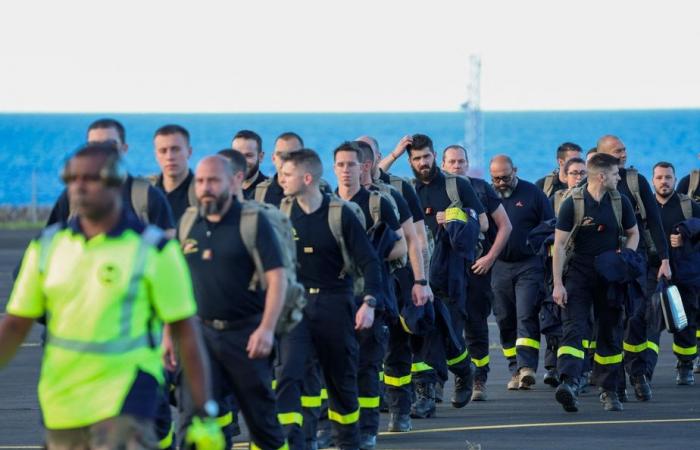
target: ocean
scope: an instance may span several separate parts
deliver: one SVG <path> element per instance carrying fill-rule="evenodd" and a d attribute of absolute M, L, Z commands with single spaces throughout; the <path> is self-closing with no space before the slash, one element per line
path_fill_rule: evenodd
<path fill-rule="evenodd" d="M 431 136 L 438 152 L 447 146 L 464 141 L 464 114 L 457 112 L 439 113 L 354 113 L 258 114 L 0 114 L 0 205 L 26 205 L 32 201 L 33 185 L 39 205 L 51 205 L 63 188 L 57 174 L 67 155 L 84 141 L 87 126 L 94 120 L 105 116 L 117 118 L 126 126 L 129 149 L 126 162 L 131 174 L 154 174 L 158 169 L 153 156 L 152 138 L 154 130 L 168 122 L 185 126 L 191 132 L 193 149 L 192 166 L 204 156 L 230 146 L 232 136 L 240 129 L 252 129 L 262 136 L 264 150 L 271 151 L 275 136 L 286 131 L 294 131 L 302 136 L 307 147 L 315 149 L 322 156 L 327 180 L 333 182 L 332 151 L 340 142 L 365 134 L 376 137 L 385 156 L 404 134 L 421 133 Z M 636 167 L 649 178 L 652 166 L 662 159 L 676 165 L 679 178 L 700 165 L 700 110 L 642 110 L 638 111 L 483 112 L 485 161 L 494 154 L 505 153 L 512 157 L 521 178 L 533 181 L 551 171 L 556 165 L 555 150 L 564 141 L 576 142 L 585 150 L 594 146 L 597 138 L 604 134 L 615 134 L 622 138 L 628 150 L 628 163 Z M 411 172 L 407 161 L 403 159 L 394 165 L 393 173 L 408 176 Z M 268 155 L 263 166 L 264 174 L 274 172 Z"/>

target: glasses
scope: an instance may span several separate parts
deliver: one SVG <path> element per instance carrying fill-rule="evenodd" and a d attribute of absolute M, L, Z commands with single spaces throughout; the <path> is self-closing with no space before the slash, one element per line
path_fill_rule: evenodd
<path fill-rule="evenodd" d="M 500 182 L 507 183 L 511 181 L 513 177 L 513 176 L 512 172 L 511 174 L 502 176 L 495 176 L 497 177 L 492 176 L 491 178 L 493 182 Z"/>
<path fill-rule="evenodd" d="M 580 171 L 570 171 L 566 174 L 568 175 L 576 177 L 582 177 L 586 176 L 587 172 L 588 171 L 582 170 Z"/>

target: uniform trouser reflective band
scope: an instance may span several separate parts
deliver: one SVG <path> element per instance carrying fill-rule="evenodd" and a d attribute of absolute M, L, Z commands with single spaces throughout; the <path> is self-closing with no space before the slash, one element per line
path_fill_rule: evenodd
<path fill-rule="evenodd" d="M 510 348 L 503 348 L 503 353 L 506 358 L 508 358 L 515 357 L 517 354 L 515 346 Z"/>
<path fill-rule="evenodd" d="M 381 397 L 378 396 L 374 397 L 358 397 L 358 400 L 360 408 L 368 409 L 377 408 L 380 406 L 380 398 Z"/>
<path fill-rule="evenodd" d="M 471 360 L 475 365 L 477 367 L 483 367 L 489 364 L 490 360 L 490 359 L 489 355 L 487 355 L 481 359 L 471 358 Z"/>
<path fill-rule="evenodd" d="M 697 331 L 696 329 L 696 338 L 700 339 L 700 327 Z"/>
<path fill-rule="evenodd" d="M 228 412 L 228 413 L 223 415 L 216 418 L 216 422 L 219 427 L 223 428 L 233 423 L 233 416 L 232 412 Z"/>
<path fill-rule="evenodd" d="M 320 396 L 322 400 L 327 400 L 328 398 L 328 392 L 326 388 L 323 388 L 322 387 Z"/>
<path fill-rule="evenodd" d="M 412 334 L 411 330 L 410 329 L 404 319 L 403 316 L 399 315 L 399 317 L 400 323 L 404 331 L 408 334 Z"/>
<path fill-rule="evenodd" d="M 359 421 L 360 412 L 359 407 L 356 411 L 346 414 L 341 414 L 337 412 L 332 410 L 329 407 L 328 412 L 328 419 L 340 424 L 344 425 L 348 425 L 353 424 Z"/>
<path fill-rule="evenodd" d="M 653 351 L 658 354 L 659 352 L 659 348 L 657 344 L 651 341 L 647 341 L 647 347 L 648 349 Z"/>
<path fill-rule="evenodd" d="M 597 347 L 597 341 L 590 341 L 589 349 L 596 349 Z"/>
<path fill-rule="evenodd" d="M 262 447 L 260 447 L 253 442 L 251 440 L 250 445 L 250 449 L 253 450 L 262 450 Z M 289 450 L 289 447 L 287 442 L 285 441 L 284 445 L 278 449 L 276 450 Z"/>
<path fill-rule="evenodd" d="M 166 449 L 171 447 L 173 442 L 174 430 L 174 426 L 172 423 L 171 425 L 167 435 L 162 439 L 159 441 L 158 445 L 160 449 Z"/>
<path fill-rule="evenodd" d="M 301 396 L 301 403 L 302 407 L 307 408 L 320 408 L 322 403 L 322 399 L 320 395 L 316 396 Z"/>
<path fill-rule="evenodd" d="M 452 366 L 458 364 L 463 361 L 468 357 L 469 353 L 467 349 L 465 349 L 463 353 L 456 357 L 448 360 L 447 362 L 448 366 Z"/>
<path fill-rule="evenodd" d="M 529 338 L 518 338 L 516 341 L 516 346 L 524 346 L 533 348 L 539 350 L 540 348 L 540 342 L 536 340 Z"/>
<path fill-rule="evenodd" d="M 560 346 L 557 352 L 557 357 L 560 357 L 564 355 L 569 355 L 580 359 L 584 359 L 584 352 L 574 347 L 568 346 Z"/>
<path fill-rule="evenodd" d="M 287 413 L 278 413 L 278 420 L 280 424 L 284 426 L 289 425 L 294 425 L 303 426 L 303 417 L 301 413 L 293 412 L 289 412 Z"/>
<path fill-rule="evenodd" d="M 607 365 L 618 364 L 622 362 L 623 356 L 622 354 L 613 355 L 607 356 L 602 356 L 597 353 L 594 356 L 594 361 L 601 365 Z"/>
<path fill-rule="evenodd" d="M 582 347 L 585 349 L 589 349 L 590 347 L 591 342 L 588 340 L 582 340 Z"/>
<path fill-rule="evenodd" d="M 422 362 L 417 362 L 419 363 L 413 363 L 411 366 L 411 371 L 415 373 L 416 372 L 428 371 L 433 369 L 431 366 L 426 363 Z"/>
<path fill-rule="evenodd" d="M 102 342 L 89 342 L 59 337 L 47 332 L 46 342 L 47 346 L 53 346 L 72 351 L 89 353 L 108 354 L 115 354 L 124 353 L 141 348 L 147 348 L 151 346 L 151 338 L 147 333 L 137 337 L 130 337 L 118 338 Z"/>
<path fill-rule="evenodd" d="M 697 352 L 697 346 L 689 347 L 681 347 L 674 343 L 672 347 L 674 353 L 681 355 L 690 356 L 695 355 Z"/>
<path fill-rule="evenodd" d="M 647 342 L 646 342 L 636 345 L 629 344 L 625 342 L 623 342 L 623 347 L 624 351 L 635 353 L 639 353 L 647 349 L 648 347 Z"/>
<path fill-rule="evenodd" d="M 411 374 L 401 377 L 394 377 L 387 375 L 384 376 L 384 383 L 389 386 L 396 387 L 400 387 L 411 384 L 412 379 L 412 375 Z"/>
<path fill-rule="evenodd" d="M 378 374 L 379 381 L 382 382 L 384 378 L 385 375 L 383 371 L 380 371 Z"/>
<path fill-rule="evenodd" d="M 277 380 L 275 379 L 273 379 L 271 383 L 271 386 L 272 390 L 276 390 L 277 384 Z"/>

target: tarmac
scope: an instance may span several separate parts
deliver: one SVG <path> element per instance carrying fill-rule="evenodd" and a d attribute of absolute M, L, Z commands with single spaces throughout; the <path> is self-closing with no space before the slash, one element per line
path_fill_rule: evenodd
<path fill-rule="evenodd" d="M 700 449 L 700 376 L 696 386 L 675 386 L 675 358 L 670 349 L 672 340 L 668 332 L 662 335 L 660 359 L 653 382 L 654 397 L 649 403 L 635 401 L 632 389 L 628 389 L 631 401 L 624 404 L 624 412 L 604 412 L 594 388 L 580 398 L 580 413 L 566 413 L 554 399 L 554 390 L 541 382 L 543 368 L 538 371 L 538 382 L 531 391 L 507 391 L 505 387 L 510 376 L 498 344 L 497 329 L 491 318 L 490 324 L 491 346 L 491 371 L 489 375 L 487 401 L 470 403 L 462 409 L 453 409 L 449 403 L 452 386 L 451 381 L 445 388 L 445 403 L 439 404 L 436 418 L 413 420 L 413 431 L 406 433 L 386 433 L 387 414 L 382 414 L 377 449 L 587 449 Z M 36 391 L 42 352 L 39 342 L 40 326 L 35 326 L 27 340 L 8 367 L 0 371 L 0 449 L 42 449 L 42 429 Z M 4 311 L 12 283 L 11 273 L 19 262 L 26 245 L 37 231 L 0 231 L 0 311 Z M 247 448 L 245 432 L 237 438 L 234 448 Z"/>

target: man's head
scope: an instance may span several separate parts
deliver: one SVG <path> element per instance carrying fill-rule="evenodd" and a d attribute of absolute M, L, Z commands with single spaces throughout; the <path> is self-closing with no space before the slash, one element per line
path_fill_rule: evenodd
<path fill-rule="evenodd" d="M 246 178 L 250 178 L 256 174 L 263 159 L 264 155 L 261 137 L 255 132 L 248 130 L 241 130 L 233 137 L 231 145 L 232 149 L 239 152 L 244 156 L 247 163 L 247 167 Z"/>
<path fill-rule="evenodd" d="M 375 160 L 374 153 L 370 145 L 363 141 L 355 141 L 354 144 L 360 149 L 361 177 L 361 183 L 364 184 L 371 183 Z"/>
<path fill-rule="evenodd" d="M 245 157 L 239 152 L 229 148 L 227 149 L 223 149 L 217 152 L 217 155 L 223 156 L 224 158 L 228 159 L 232 166 L 235 175 L 238 171 L 245 173 L 247 165 L 247 161 Z M 242 198 L 242 185 L 237 185 L 234 179 L 234 187 L 232 190 L 232 194 L 237 197 Z"/>
<path fill-rule="evenodd" d="M 120 153 L 117 146 L 114 142 L 105 142 L 103 143 L 89 143 L 77 150 L 64 167 L 62 178 L 67 187 L 69 198 L 78 215 L 93 221 L 98 221 L 112 214 L 121 204 L 121 188 L 126 178 L 126 173 L 120 166 Z"/>
<path fill-rule="evenodd" d="M 107 142 L 109 141 L 114 142 L 121 154 L 128 152 L 128 146 L 126 142 L 125 129 L 123 125 L 115 119 L 108 118 L 104 118 L 95 121 L 89 125 L 87 133 L 87 143 L 94 143 Z"/>
<path fill-rule="evenodd" d="M 582 158 L 575 157 L 566 161 L 562 170 L 566 178 L 568 188 L 572 188 L 577 186 L 582 179 L 586 177 L 587 172 L 586 163 Z"/>
<path fill-rule="evenodd" d="M 203 158 L 197 166 L 195 173 L 195 192 L 199 205 L 201 215 L 205 216 L 219 214 L 223 211 L 236 190 L 237 185 L 239 190 L 245 171 L 245 163 L 235 167 L 230 160 L 220 155 L 214 155 Z"/>
<path fill-rule="evenodd" d="M 362 142 L 368 145 L 372 151 L 373 157 L 371 172 L 372 178 L 375 179 L 379 176 L 379 169 L 378 165 L 381 160 L 381 153 L 379 148 L 378 141 L 374 138 L 368 135 L 364 135 L 359 137 L 354 141 L 358 142 Z"/>
<path fill-rule="evenodd" d="M 445 148 L 443 152 L 442 165 L 442 169 L 446 172 L 454 175 L 467 176 L 469 165 L 467 153 L 466 149 L 464 147 L 454 144 L 456 145 L 451 145 Z"/>
<path fill-rule="evenodd" d="M 675 169 L 671 163 L 663 161 L 655 164 L 653 168 L 653 177 L 652 181 L 657 195 L 663 198 L 668 198 L 673 194 L 676 182 Z"/>
<path fill-rule="evenodd" d="M 297 134 L 293 132 L 284 132 L 276 138 L 272 158 L 273 163 L 279 173 L 281 167 L 283 154 L 284 154 L 302 149 L 304 145 L 303 139 Z"/>
<path fill-rule="evenodd" d="M 558 166 L 561 171 L 567 161 L 572 158 L 580 158 L 582 155 L 582 150 L 580 146 L 574 143 L 569 142 L 565 142 L 558 147 L 556 154 Z"/>
<path fill-rule="evenodd" d="M 508 155 L 502 154 L 494 156 L 491 160 L 489 167 L 492 184 L 495 190 L 504 196 L 508 195 L 514 189 L 517 178 L 517 168 L 514 167 L 512 159 Z"/>
<path fill-rule="evenodd" d="M 619 160 L 615 157 L 609 154 L 603 153 L 596 153 L 591 157 L 587 163 L 588 179 L 588 183 L 592 185 L 602 185 L 607 191 L 615 190 L 620 179 L 619 170 Z"/>
<path fill-rule="evenodd" d="M 415 134 L 413 137 L 413 143 L 408 149 L 410 164 L 416 178 L 424 182 L 428 182 L 434 178 L 438 170 L 432 140 L 428 136 L 421 134 Z"/>
<path fill-rule="evenodd" d="M 597 147 L 592 147 L 594 148 L 589 149 L 586 154 L 586 161 L 589 161 L 592 156 L 597 153 Z"/>
<path fill-rule="evenodd" d="M 618 137 L 611 135 L 606 135 L 598 139 L 596 147 L 597 152 L 607 154 L 619 159 L 620 168 L 624 168 L 626 163 L 626 148 L 624 143 Z"/>
<path fill-rule="evenodd" d="M 175 179 L 182 178 L 187 172 L 189 168 L 188 161 L 192 153 L 192 149 L 190 145 L 190 134 L 183 126 L 171 124 L 160 127 L 155 133 L 154 138 L 154 144 L 156 160 L 161 169 L 163 176 Z"/>
<path fill-rule="evenodd" d="M 278 180 L 284 191 L 285 196 L 294 196 L 303 194 L 313 189 L 318 190 L 323 171 L 321 159 L 315 151 L 308 149 L 303 149 L 296 151 L 284 154 Z"/>
<path fill-rule="evenodd" d="M 354 188 L 359 186 L 362 172 L 362 151 L 357 142 L 352 142 L 346 141 L 336 148 L 333 153 L 334 159 L 334 170 L 339 186 Z"/>

